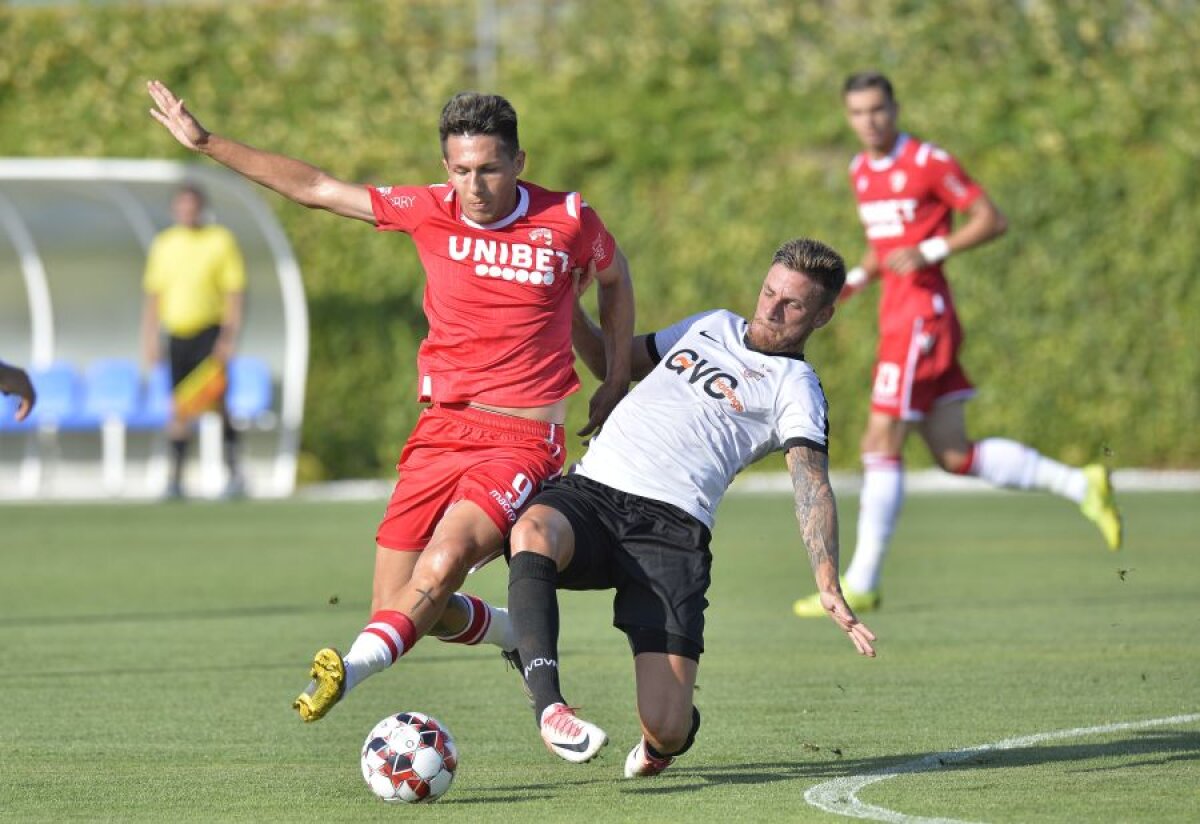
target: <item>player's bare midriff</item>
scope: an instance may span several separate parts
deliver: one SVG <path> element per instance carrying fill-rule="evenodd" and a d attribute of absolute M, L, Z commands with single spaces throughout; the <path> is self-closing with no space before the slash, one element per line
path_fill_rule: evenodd
<path fill-rule="evenodd" d="M 490 412 L 533 420 L 561 425 L 565 422 L 567 403 L 566 398 L 551 404 L 542 406 L 520 408 L 496 406 L 474 402 L 468 403 L 470 407 Z"/>

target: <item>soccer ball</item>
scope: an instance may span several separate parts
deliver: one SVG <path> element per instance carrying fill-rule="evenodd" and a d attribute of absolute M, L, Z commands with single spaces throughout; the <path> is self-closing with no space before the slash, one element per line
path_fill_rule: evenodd
<path fill-rule="evenodd" d="M 435 801 L 448 790 L 453 780 L 458 762 L 457 748 L 447 729 L 434 718 L 420 712 L 402 712 L 382 719 L 370 732 L 364 743 L 361 754 L 361 766 L 363 777 L 373 793 L 384 801 L 414 803 Z"/>

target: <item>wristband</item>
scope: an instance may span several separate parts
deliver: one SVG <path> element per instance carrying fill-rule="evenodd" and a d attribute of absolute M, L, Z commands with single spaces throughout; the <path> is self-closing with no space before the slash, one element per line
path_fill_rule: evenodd
<path fill-rule="evenodd" d="M 929 266 L 939 263 L 948 257 L 950 253 L 950 248 L 944 236 L 937 236 L 925 240 L 918 244 L 918 250 Z"/>
<path fill-rule="evenodd" d="M 855 266 L 846 273 L 845 280 L 845 285 L 847 288 L 856 289 L 866 284 L 869 278 L 864 268 L 860 266 Z"/>

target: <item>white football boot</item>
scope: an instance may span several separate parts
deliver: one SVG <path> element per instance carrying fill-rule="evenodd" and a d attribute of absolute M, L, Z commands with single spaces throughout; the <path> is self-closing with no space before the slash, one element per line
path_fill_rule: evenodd
<path fill-rule="evenodd" d="M 673 757 L 657 758 L 650 755 L 646 750 L 644 737 L 630 752 L 625 762 L 624 773 L 625 778 L 651 777 L 659 775 L 673 763 Z"/>
<path fill-rule="evenodd" d="M 561 703 L 549 705 L 543 712 L 540 723 L 541 736 L 547 747 L 552 753 L 572 763 L 583 763 L 592 759 L 607 743 L 607 735 L 601 728 L 577 717 L 574 709 Z"/>

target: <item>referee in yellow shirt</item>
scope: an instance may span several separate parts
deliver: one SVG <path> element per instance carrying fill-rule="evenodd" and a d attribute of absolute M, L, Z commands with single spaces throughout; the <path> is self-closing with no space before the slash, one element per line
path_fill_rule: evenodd
<path fill-rule="evenodd" d="M 223 226 L 202 223 L 206 198 L 203 190 L 192 184 L 184 184 L 174 194 L 170 208 L 175 224 L 158 234 L 150 247 L 143 284 L 145 295 L 142 329 L 143 361 L 147 370 L 160 359 L 160 328 L 166 333 L 172 385 L 177 385 L 210 355 L 226 365 L 233 354 L 242 321 L 245 275 L 243 258 L 233 234 Z M 189 422 L 176 411 L 167 428 L 171 449 L 171 471 L 167 497 L 182 498 L 182 469 L 189 439 Z M 230 473 L 224 497 L 238 497 L 245 491 L 238 458 L 237 435 L 222 402 L 224 457 Z"/>

